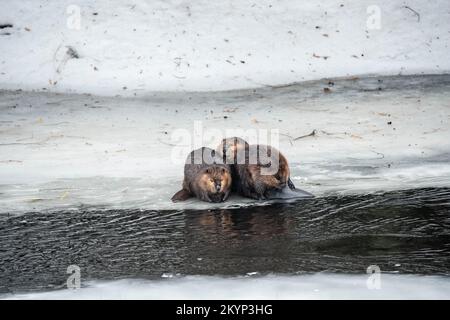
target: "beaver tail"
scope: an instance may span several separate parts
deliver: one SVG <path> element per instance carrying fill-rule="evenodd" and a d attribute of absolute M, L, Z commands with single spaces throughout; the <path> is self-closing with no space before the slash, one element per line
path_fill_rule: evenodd
<path fill-rule="evenodd" d="M 192 195 L 188 190 L 182 189 L 181 190 L 174 194 L 172 198 L 171 199 L 173 202 L 184 201 L 193 196 Z"/>
<path fill-rule="evenodd" d="M 288 184 L 288 185 L 291 190 L 295 190 L 296 188 L 294 184 L 290 178 L 289 176 L 287 184 Z"/>

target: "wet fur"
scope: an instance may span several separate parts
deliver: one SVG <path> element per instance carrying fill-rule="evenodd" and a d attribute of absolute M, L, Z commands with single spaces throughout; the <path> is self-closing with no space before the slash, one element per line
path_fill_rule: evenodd
<path fill-rule="evenodd" d="M 172 202 L 184 201 L 192 197 L 196 197 L 202 201 L 213 202 L 220 202 L 224 201 L 228 198 L 231 191 L 232 178 L 230 166 L 222 163 L 221 159 L 217 157 L 214 150 L 205 147 L 192 151 L 187 158 L 184 170 L 184 178 L 181 190 L 176 193 L 172 198 Z M 200 163 L 194 163 L 195 153 L 201 151 L 201 155 L 208 153 L 210 154 L 214 162 L 215 163 L 210 164 L 201 156 Z"/>
<path fill-rule="evenodd" d="M 278 150 L 270 146 L 260 145 L 251 146 L 243 139 L 234 137 L 232 138 L 224 139 L 217 149 L 221 153 L 223 157 L 231 167 L 232 177 L 233 181 L 232 190 L 243 196 L 255 199 L 267 199 L 271 191 L 281 190 L 287 186 L 291 189 L 296 189 L 290 178 L 290 172 L 287 160 Z M 255 150 L 265 152 L 270 156 L 274 152 L 278 152 L 279 158 L 279 168 L 276 174 L 272 175 L 267 175 L 261 174 L 261 169 L 271 164 L 264 165 L 259 161 L 255 164 L 249 164 L 249 150 Z M 236 150 L 242 150 L 245 149 L 245 162 L 240 165 L 237 160 Z"/>

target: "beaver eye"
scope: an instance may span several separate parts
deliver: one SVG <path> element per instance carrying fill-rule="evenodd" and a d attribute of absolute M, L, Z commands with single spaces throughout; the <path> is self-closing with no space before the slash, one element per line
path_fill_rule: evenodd
<path fill-rule="evenodd" d="M 222 170 L 223 175 L 226 171 L 223 167 Z"/>
<path fill-rule="evenodd" d="M 209 169 L 208 169 L 206 169 L 206 173 L 208 173 L 209 175 L 210 171 Z"/>

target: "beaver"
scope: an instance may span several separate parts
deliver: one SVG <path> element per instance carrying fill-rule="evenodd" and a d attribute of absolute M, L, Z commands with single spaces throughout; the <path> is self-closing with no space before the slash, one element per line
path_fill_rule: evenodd
<path fill-rule="evenodd" d="M 216 150 L 220 153 L 224 163 L 230 164 L 232 172 L 232 190 L 243 196 L 255 199 L 268 199 L 271 192 L 281 190 L 287 186 L 292 190 L 296 188 L 290 178 L 290 169 L 286 158 L 274 147 L 263 145 L 249 145 L 244 139 L 237 137 L 223 139 L 221 143 Z M 278 169 L 274 165 L 272 172 L 270 170 L 272 163 L 267 161 L 263 161 L 266 155 L 270 158 L 278 160 Z"/>
<path fill-rule="evenodd" d="M 212 202 L 223 202 L 228 198 L 231 191 L 232 178 L 230 166 L 223 163 L 223 161 L 217 156 L 215 151 L 209 148 L 203 147 L 192 151 L 188 156 L 184 168 L 184 178 L 181 190 L 174 195 L 171 200 L 174 202 L 186 200 L 191 197 L 196 197 L 203 201 Z"/>

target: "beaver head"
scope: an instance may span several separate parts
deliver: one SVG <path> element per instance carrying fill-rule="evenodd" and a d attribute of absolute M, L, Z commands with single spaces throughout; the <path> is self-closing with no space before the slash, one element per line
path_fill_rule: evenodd
<path fill-rule="evenodd" d="M 227 138 L 223 139 L 219 146 L 217 148 L 217 152 L 223 155 L 223 160 L 229 164 L 244 163 L 246 157 L 246 153 L 248 153 L 249 144 L 243 139 L 238 137 Z"/>
<path fill-rule="evenodd" d="M 222 202 L 224 199 L 224 195 L 230 190 L 232 179 L 230 170 L 226 166 L 220 165 L 211 165 L 202 170 L 199 181 L 200 188 L 204 191 L 208 193 L 213 202 Z"/>

